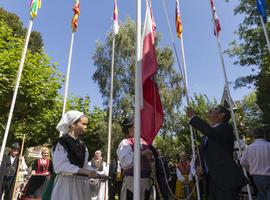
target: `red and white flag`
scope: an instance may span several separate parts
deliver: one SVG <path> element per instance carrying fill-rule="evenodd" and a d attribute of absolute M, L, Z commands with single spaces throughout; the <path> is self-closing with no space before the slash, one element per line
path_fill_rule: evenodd
<path fill-rule="evenodd" d="M 119 29 L 118 16 L 118 9 L 116 0 L 114 0 L 114 5 L 113 20 L 113 31 L 115 35 L 118 34 Z"/>
<path fill-rule="evenodd" d="M 144 26 L 143 39 L 142 62 L 142 84 L 143 104 L 141 110 L 141 136 L 148 144 L 152 144 L 155 137 L 162 126 L 163 120 L 163 110 L 157 85 L 153 79 L 157 71 L 157 64 L 154 41 L 155 33 L 155 28 L 152 19 L 153 19 L 152 14 L 147 4 L 146 13 L 146 17 Z"/>
<path fill-rule="evenodd" d="M 212 13 L 214 21 L 213 20 L 214 28 L 214 34 L 218 36 L 220 31 L 221 31 L 221 27 L 219 19 L 217 14 L 216 11 L 214 4 L 214 1 L 212 0 L 210 0 Z"/>

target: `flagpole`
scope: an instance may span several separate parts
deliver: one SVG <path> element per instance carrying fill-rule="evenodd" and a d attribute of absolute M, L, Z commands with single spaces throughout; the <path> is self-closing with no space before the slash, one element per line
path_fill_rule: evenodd
<path fill-rule="evenodd" d="M 73 49 L 74 37 L 75 33 L 73 30 L 71 37 L 70 47 L 69 54 L 67 70 L 67 73 L 65 79 L 65 89 L 63 102 L 62 117 L 64 116 L 66 108 L 68 92 L 69 82 L 70 76 L 70 72 L 72 57 L 72 53 Z M 61 138 L 62 134 L 60 131 L 60 136 Z"/>
<path fill-rule="evenodd" d="M 184 72 L 182 72 L 181 66 L 177 52 L 175 45 L 175 42 L 174 42 L 172 30 L 168 16 L 165 1 L 163 0 L 163 5 L 166 18 L 170 33 L 171 38 L 173 45 L 174 50 L 176 58 L 177 58 L 178 65 L 180 73 L 183 79 L 185 91 L 186 93 L 186 100 L 188 105 L 190 104 L 188 92 L 188 86 L 187 77 L 186 66 L 184 50 L 184 44 L 182 39 L 180 40 L 181 44 L 182 54 L 182 63 L 184 67 Z M 194 159 L 195 157 L 195 149 L 194 136 L 194 132 L 192 127 L 190 125 L 190 134 L 192 146 L 192 152 Z M 197 175 L 195 175 L 198 200 L 200 200 L 199 183 Z"/>
<path fill-rule="evenodd" d="M 26 35 L 25 43 L 24 44 L 24 48 L 21 57 L 19 68 L 18 70 L 16 83 L 14 91 L 11 105 L 8 118 L 7 124 L 5 130 L 3 141 L 1 146 L 0 159 L 0 165 L 1 165 L 7 140 L 11 123 L 14 109 L 16 101 L 18 91 L 22 74 L 24 64 L 28 46 L 29 41 L 32 29 L 33 23 L 33 18 L 31 18 L 29 22 L 29 23 Z"/>
<path fill-rule="evenodd" d="M 266 27 L 266 24 L 265 24 L 263 19 L 261 15 L 260 14 L 260 18 L 261 22 L 265 37 L 266 40 L 269 53 L 270 55 L 270 43 L 269 38 Z"/>
<path fill-rule="evenodd" d="M 185 56 L 184 46 L 183 35 L 182 36 L 180 39 L 182 56 L 182 62 L 184 69 L 184 84 L 186 93 L 185 97 L 186 96 L 187 105 L 189 106 L 190 105 L 190 101 L 188 91 L 188 85 L 187 74 Z M 191 125 L 190 126 L 190 134 L 192 146 L 192 151 L 193 157 L 195 160 L 196 156 L 195 148 L 194 135 L 194 131 Z M 198 200 L 201 200 L 200 195 L 199 180 L 197 175 L 195 172 L 195 176 L 196 184 L 197 194 Z"/>
<path fill-rule="evenodd" d="M 172 30 L 168 16 L 166 5 L 164 0 L 162 0 L 165 14 L 169 30 L 172 42 L 175 55 L 178 65 L 178 66 L 180 73 L 180 74 L 183 79 L 183 73 L 182 71 L 180 62 L 176 48 L 175 42 L 173 38 L 173 35 Z"/>
<path fill-rule="evenodd" d="M 141 90 L 141 82 L 140 84 L 141 76 L 140 71 L 141 65 L 141 0 L 136 0 L 136 59 L 135 80 L 135 136 L 134 157 L 134 181 L 133 179 L 134 194 L 133 199 L 135 200 L 139 200 L 140 198 L 140 146 L 140 133 L 141 129 L 140 120 L 140 116 Z"/>
<path fill-rule="evenodd" d="M 240 140 L 237 126 L 236 121 L 235 115 L 233 109 L 232 101 L 228 82 L 227 74 L 225 66 L 225 64 L 220 41 L 219 39 L 219 35 L 216 24 L 214 13 L 212 9 L 211 2 L 211 0 L 210 1 L 210 6 L 212 14 L 212 18 L 214 26 L 216 41 L 217 41 L 220 58 L 221 61 L 224 78 L 225 84 L 225 88 L 227 91 L 229 99 L 229 106 L 232 119 L 233 123 L 233 125 L 236 137 L 240 155 L 242 155 L 242 150 L 240 144 Z M 247 188 L 249 200 L 252 200 L 252 197 L 250 187 L 248 183 Z M 246 177 L 247 175 L 245 168 L 242 167 L 244 173 Z"/>
<path fill-rule="evenodd" d="M 115 46 L 115 33 L 113 36 L 112 51 L 112 55 L 111 72 L 111 76 L 110 91 L 109 108 L 109 117 L 108 134 L 108 142 L 107 159 L 107 167 L 109 168 L 111 160 L 111 141 L 112 123 L 112 110 L 113 94 L 113 90 L 114 72 L 114 64 Z M 109 173 L 109 170 L 108 171 Z"/>

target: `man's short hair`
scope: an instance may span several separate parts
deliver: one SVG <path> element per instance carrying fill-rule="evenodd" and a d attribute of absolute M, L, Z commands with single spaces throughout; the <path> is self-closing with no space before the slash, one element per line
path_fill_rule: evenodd
<path fill-rule="evenodd" d="M 264 138 L 265 136 L 265 130 L 262 128 L 255 128 L 253 131 L 253 137 L 256 138 Z"/>
<path fill-rule="evenodd" d="M 217 108 L 219 112 L 220 113 L 224 113 L 223 121 L 224 123 L 228 123 L 231 117 L 230 111 L 223 106 L 221 105 L 220 104 Z"/>

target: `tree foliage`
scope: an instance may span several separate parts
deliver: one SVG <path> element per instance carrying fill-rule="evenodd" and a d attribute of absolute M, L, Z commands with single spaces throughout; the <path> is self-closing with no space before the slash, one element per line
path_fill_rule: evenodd
<path fill-rule="evenodd" d="M 240 134 L 243 135 L 247 136 L 251 136 L 252 131 L 254 128 L 263 126 L 262 113 L 256 102 L 257 102 L 257 97 L 255 92 L 251 92 L 251 93 L 244 97 L 243 100 L 240 101 L 237 106 L 238 108 L 236 114 L 236 119 L 238 123 L 238 129 Z"/>
<path fill-rule="evenodd" d="M 122 119 L 125 117 L 133 114 L 134 105 L 135 61 L 135 23 L 128 17 L 125 22 L 121 26 L 119 33 L 116 35 L 115 56 L 114 90 L 113 115 L 115 119 Z M 155 79 L 159 87 L 165 116 L 165 121 L 161 132 L 166 133 L 172 133 L 179 129 L 178 124 L 176 122 L 177 115 L 181 104 L 182 91 L 180 82 L 181 82 L 180 76 L 175 70 L 173 66 L 174 62 L 172 50 L 168 47 L 160 47 L 159 44 L 160 36 L 156 38 L 156 52 L 158 64 L 158 71 Z M 109 32 L 106 36 L 105 42 L 98 41 L 96 44 L 96 49 L 93 58 L 96 70 L 93 76 L 93 80 L 98 83 L 100 91 L 104 99 L 104 104 L 106 108 L 109 100 L 110 82 L 111 61 L 113 32 Z"/>
<path fill-rule="evenodd" d="M 236 58 L 235 64 L 244 67 L 251 67 L 253 72 L 249 75 L 244 77 L 239 77 L 236 82 L 236 87 L 250 86 L 254 85 L 256 88 L 257 98 L 257 102 L 263 113 L 264 122 L 269 123 L 270 117 L 270 84 L 269 80 L 270 76 L 270 58 L 265 39 L 264 34 L 258 12 L 256 6 L 256 1 L 250 0 L 240 0 L 238 6 L 234 9 L 235 15 L 241 15 L 244 17 L 238 28 L 236 32 L 238 39 L 233 41 L 231 44 L 231 48 L 226 52 L 231 56 Z M 266 26 L 268 34 L 270 31 L 270 25 L 268 22 Z M 269 9 L 267 9 L 268 15 L 269 13 Z M 270 5 L 268 0 L 268 6 Z"/>
<path fill-rule="evenodd" d="M 17 98 L 7 144 L 8 145 L 21 138 L 26 133 L 26 147 L 46 144 L 50 146 L 60 134 L 56 129 L 56 125 L 60 121 L 62 113 L 62 97 L 59 91 L 63 82 L 63 77 L 57 70 L 57 64 L 51 62 L 50 58 L 43 52 L 28 50 L 25 62 Z M 14 33 L 18 28 L 15 26 L 10 27 L 9 24 L 0 19 L 0 100 L 0 139 L 2 139 L 4 132 L 13 94 L 19 64 L 24 42 L 21 36 Z M 102 148 L 106 142 L 106 137 L 107 131 L 105 121 L 105 112 L 98 108 L 95 108 L 90 112 L 90 101 L 89 97 L 83 97 L 69 96 L 66 110 L 75 109 L 82 111 L 89 117 L 89 128 L 87 134 L 85 134 L 86 142 L 91 154 L 97 148 Z M 15 14 L 13 17 L 18 20 L 18 18 Z"/>
<path fill-rule="evenodd" d="M 4 10 L 3 8 L 0 8 L 0 20 L 4 21 L 13 31 L 13 33 L 12 31 L 13 36 L 22 38 L 23 39 L 25 37 L 27 29 L 23 27 L 23 25 L 18 16 L 17 15 Z M 41 53 L 43 49 L 43 42 L 42 37 L 40 33 L 35 31 L 32 31 L 30 40 L 29 41 L 29 48 L 32 52 L 33 53 L 37 52 Z"/>
<path fill-rule="evenodd" d="M 51 63 L 49 58 L 43 53 L 33 53 L 28 50 L 17 98 L 13 119 L 13 125 L 11 128 L 10 132 L 16 136 L 20 136 L 25 133 L 29 136 L 32 134 L 31 129 L 25 124 L 36 124 L 35 116 L 42 116 L 47 110 L 51 110 L 55 103 L 55 98 L 58 94 L 61 84 L 61 75 L 57 72 L 55 64 Z M 0 95 L 1 103 L 0 107 L 1 119 L 1 129 L 4 130 L 5 124 L 9 111 L 17 75 L 17 72 L 23 47 L 23 40 L 19 37 L 13 34 L 13 30 L 2 20 L 0 22 L 0 66 L 1 64 L 0 73 L 0 88 L 1 86 Z M 39 123 L 36 127 L 43 127 Z"/>

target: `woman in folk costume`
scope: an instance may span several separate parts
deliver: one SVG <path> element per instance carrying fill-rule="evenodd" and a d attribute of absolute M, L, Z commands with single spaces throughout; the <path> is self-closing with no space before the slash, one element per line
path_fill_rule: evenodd
<path fill-rule="evenodd" d="M 97 175 L 96 171 L 88 165 L 88 159 L 89 155 L 86 146 L 83 141 L 81 141 L 79 137 L 86 132 L 87 125 L 88 121 L 87 117 L 81 112 L 77 111 L 68 111 L 63 117 L 57 126 L 57 130 L 63 133 L 63 136 L 57 139 L 53 146 L 52 151 L 52 155 L 54 171 L 57 174 L 54 183 L 51 199 L 54 200 L 87 200 L 91 199 L 91 193 L 90 185 L 88 180 L 89 176 L 93 176 Z"/>
<path fill-rule="evenodd" d="M 49 149 L 45 147 L 43 147 L 41 153 L 41 158 L 35 160 L 32 165 L 32 169 L 31 174 L 34 175 L 51 175 L 53 172 L 53 167 L 51 159 L 49 157 Z"/>
<path fill-rule="evenodd" d="M 177 165 L 176 166 L 176 173 L 177 177 L 175 189 L 175 196 L 182 199 L 184 198 L 188 198 L 191 194 L 193 187 L 193 175 L 191 167 L 191 163 L 187 160 L 187 156 L 186 156 L 185 152 L 181 152 L 179 156 L 179 161 Z"/>
<path fill-rule="evenodd" d="M 42 158 L 37 159 L 33 162 L 32 167 L 31 176 L 27 184 L 25 194 L 25 199 L 26 197 L 33 198 L 41 198 L 43 190 L 44 190 L 50 178 L 50 175 L 53 174 L 53 167 L 52 162 L 49 158 L 49 149 L 45 147 L 43 147 L 41 153 Z"/>
<path fill-rule="evenodd" d="M 133 199 L 133 172 L 134 172 L 133 168 L 134 164 L 134 123 L 133 119 L 126 119 L 123 123 L 123 132 L 127 135 L 126 139 L 122 140 L 118 147 L 117 152 L 121 167 L 123 168 L 124 174 L 124 178 L 121 193 L 121 200 L 128 200 Z M 140 190 L 140 200 L 147 200 L 150 198 L 150 194 L 151 180 L 150 181 L 151 169 L 150 161 L 152 158 L 152 152 L 146 142 L 141 138 L 141 167 Z"/>
<path fill-rule="evenodd" d="M 91 181 L 91 185 L 93 190 L 91 191 L 93 195 L 92 196 L 92 200 L 104 200 L 105 198 L 105 194 L 108 194 L 108 187 L 106 187 L 106 182 L 96 179 L 97 180 L 92 179 Z M 103 162 L 102 156 L 102 152 L 99 150 L 97 150 L 94 155 L 94 158 L 87 164 L 89 165 L 94 169 L 98 171 L 98 173 L 103 174 L 105 175 L 107 171 L 107 167 L 105 162 Z M 94 194 L 95 192 L 95 196 Z"/>

